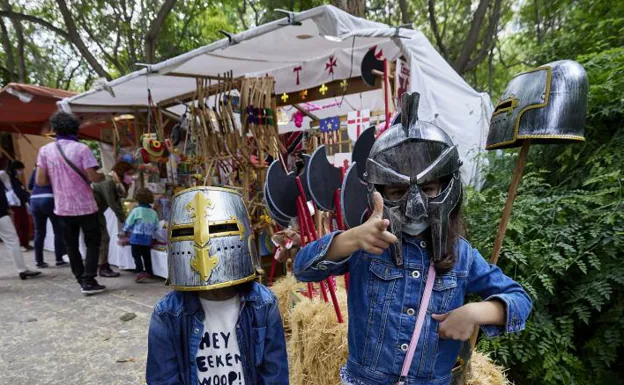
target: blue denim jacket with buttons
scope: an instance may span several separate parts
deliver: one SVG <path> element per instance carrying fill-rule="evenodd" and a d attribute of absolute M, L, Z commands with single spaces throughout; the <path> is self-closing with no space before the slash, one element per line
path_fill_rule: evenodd
<path fill-rule="evenodd" d="M 155 307 L 151 319 L 148 338 L 148 351 L 146 373 L 147 385 L 198 385 L 196 356 L 203 332 L 204 311 L 196 292 L 171 291 Z M 249 291 L 241 293 L 241 311 L 236 327 L 236 333 L 242 360 L 245 384 L 288 384 L 288 362 L 283 327 L 275 296 L 270 290 L 258 283 L 254 282 L 249 285 Z"/>
<path fill-rule="evenodd" d="M 295 276 L 302 281 L 320 281 L 331 275 L 350 273 L 348 300 L 348 340 L 349 356 L 346 365 L 346 376 L 356 384 L 395 384 L 398 379 L 416 321 L 430 260 L 425 242 L 413 237 L 404 238 L 403 245 L 404 265 L 400 267 L 394 264 L 387 249 L 382 255 L 374 255 L 361 250 L 339 262 L 325 261 L 325 256 L 336 233 L 332 233 L 304 247 L 295 258 Z M 506 326 L 485 326 L 481 328 L 489 338 L 505 332 L 511 333 L 523 330 L 532 306 L 530 298 L 519 284 L 502 273 L 498 267 L 488 264 L 480 254 L 463 238 L 456 243 L 457 262 L 450 272 L 437 276 L 421 335 L 406 382 L 409 385 L 449 385 L 452 378 L 451 372 L 461 347 L 461 341 L 439 339 L 437 322 L 430 315 L 445 313 L 464 305 L 466 294 L 476 293 L 485 300 L 498 299 L 506 305 Z"/>

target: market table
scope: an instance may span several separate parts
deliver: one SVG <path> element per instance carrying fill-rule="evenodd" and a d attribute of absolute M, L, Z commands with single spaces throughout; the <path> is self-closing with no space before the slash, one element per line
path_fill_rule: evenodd
<path fill-rule="evenodd" d="M 109 263 L 124 270 L 133 270 L 135 267 L 134 261 L 131 254 L 131 250 L 130 246 L 119 246 L 117 243 L 118 222 L 112 210 L 108 209 L 105 213 L 107 224 L 107 228 L 111 238 L 109 246 Z M 167 252 L 153 249 L 151 251 L 153 271 L 154 275 L 164 278 L 168 278 Z M 44 249 L 50 251 L 54 251 L 54 233 L 50 221 L 47 222 L 47 232 L 44 244 Z M 84 256 L 86 252 L 86 247 L 81 232 L 80 239 L 80 253 Z"/>

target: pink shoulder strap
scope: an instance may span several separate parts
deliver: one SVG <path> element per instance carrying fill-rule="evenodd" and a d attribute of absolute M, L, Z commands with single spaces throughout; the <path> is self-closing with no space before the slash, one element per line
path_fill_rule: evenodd
<path fill-rule="evenodd" d="M 414 331 L 412 335 L 407 353 L 405 357 L 400 378 L 396 385 L 404 385 L 406 379 L 408 374 L 418 342 L 421 333 L 431 296 L 434 282 L 436 277 L 436 273 L 434 265 L 431 263 L 427 274 L 425 290 L 420 303 L 418 315 Z"/>

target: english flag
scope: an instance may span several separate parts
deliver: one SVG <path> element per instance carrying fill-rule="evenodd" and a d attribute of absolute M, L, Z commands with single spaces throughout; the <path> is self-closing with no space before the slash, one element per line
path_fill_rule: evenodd
<path fill-rule="evenodd" d="M 348 135 L 351 141 L 356 141 L 359 136 L 364 130 L 370 126 L 370 110 L 366 109 L 367 110 L 356 111 L 352 111 L 348 113 L 347 125 L 348 131 Z"/>

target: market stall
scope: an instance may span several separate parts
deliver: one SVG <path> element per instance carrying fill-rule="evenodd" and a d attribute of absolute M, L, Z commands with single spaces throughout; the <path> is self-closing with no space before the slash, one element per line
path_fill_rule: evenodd
<path fill-rule="evenodd" d="M 276 265 L 270 240 L 276 230 L 289 227 L 296 228 L 305 244 L 334 229 L 354 225 L 346 223 L 338 204 L 343 179 L 355 176 L 355 171 L 345 175 L 356 155 L 356 145 L 384 130 L 394 118 L 401 95 L 408 91 L 420 94 L 419 118 L 445 127 L 464 161 L 461 175 L 466 183 L 478 183 L 476 155 L 482 151 L 492 109 L 489 96 L 475 91 L 444 60 L 420 31 L 386 25 L 357 18 L 331 6 L 322 6 L 304 12 L 287 14 L 285 18 L 236 34 L 224 33 L 226 38 L 104 84 L 93 90 L 61 101 L 59 106 L 75 113 L 134 114 L 133 127 L 115 127 L 115 138 L 133 133 L 135 146 L 130 151 L 143 174 L 142 183 L 156 191 L 170 184 L 176 189 L 205 185 L 221 186 L 239 191 L 248 206 L 265 270 L 270 269 L 268 282 L 273 281 Z M 321 310 L 323 321 L 344 332 L 346 323 L 343 285 L 348 292 L 348 280 L 338 283 L 331 277 L 318 285 L 309 285 L 304 289 L 288 289 L 308 310 L 319 302 L 310 299 L 319 298 L 329 305 Z M 110 262 L 130 267 L 127 250 L 111 246 Z M 319 348 L 331 350 L 331 343 L 320 337 Z M 176 123 L 169 131 L 164 129 L 167 120 Z M 305 374 L 305 365 L 300 365 L 295 374 Z M 310 319 L 303 317 L 295 322 L 300 326 Z M 327 375 L 336 379 L 337 373 L 333 370 Z M 117 230 L 110 226 L 111 235 Z"/>
<path fill-rule="evenodd" d="M 209 80 L 231 71 L 232 78 L 270 76 L 275 80 L 274 91 L 277 104 L 288 108 L 296 106 L 305 110 L 305 103 L 313 100 L 322 109 L 315 111 L 314 116 L 319 119 L 340 115 L 363 108 L 375 111 L 384 109 L 384 98 L 380 87 L 365 87 L 361 81 L 361 64 L 365 55 L 373 48 L 376 55 L 393 63 L 402 61 L 395 80 L 401 90 L 416 91 L 422 95 L 421 106 L 424 120 L 435 121 L 449 128 L 452 139 L 460 145 L 460 155 L 465 161 L 463 173 L 469 182 L 477 173 L 472 156 L 482 150 L 491 110 L 491 103 L 488 94 L 476 92 L 452 69 L 420 31 L 394 27 L 357 18 L 332 6 L 322 6 L 303 12 L 290 14 L 285 18 L 242 32 L 109 82 L 105 89 L 101 86 L 91 91 L 65 99 L 60 103 L 62 107 L 77 113 L 98 112 L 132 113 L 152 106 L 171 112 L 183 113 L 190 101 L 197 100 L 197 79 Z M 292 122 L 279 129 L 283 131 L 309 129 L 311 118 L 308 114 L 299 128 Z M 219 80 L 213 80 L 211 85 L 216 86 Z M 148 89 L 151 96 L 151 105 L 148 99 Z"/>

